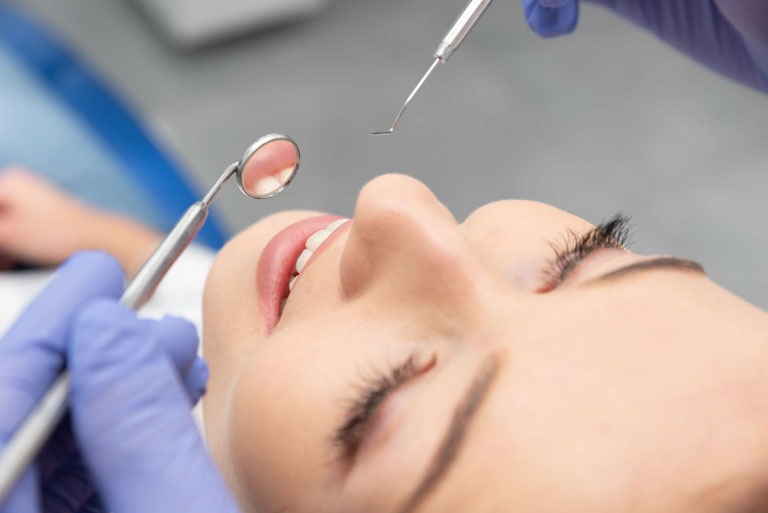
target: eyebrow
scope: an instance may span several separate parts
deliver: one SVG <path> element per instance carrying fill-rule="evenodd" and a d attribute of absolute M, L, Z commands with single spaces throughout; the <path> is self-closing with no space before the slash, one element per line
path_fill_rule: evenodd
<path fill-rule="evenodd" d="M 397 511 L 399 513 L 411 513 L 431 493 L 446 474 L 451 465 L 455 461 L 475 414 L 489 391 L 500 367 L 498 354 L 491 354 L 483 362 L 459 405 L 455 410 L 450 424 L 427 470 L 415 490 Z M 636 262 L 614 270 L 591 280 L 587 283 L 603 282 L 650 270 L 671 269 L 706 274 L 702 265 L 692 260 L 674 257 L 663 256 Z"/>
<path fill-rule="evenodd" d="M 409 497 L 397 511 L 399 513 L 410 513 L 434 490 L 436 486 L 446 474 L 451 465 L 455 461 L 470 426 L 471 421 L 488 393 L 500 367 L 498 354 L 491 354 L 486 357 L 464 395 L 463 399 L 455 410 L 450 424 L 432 458 L 431 462 L 419 484 Z"/>
<path fill-rule="evenodd" d="M 613 280 L 618 278 L 622 278 L 636 273 L 651 270 L 665 269 L 680 270 L 699 274 L 706 275 L 705 271 L 702 265 L 692 260 L 674 257 L 664 256 L 642 260 L 608 272 L 596 278 L 587 281 L 584 285 Z"/>

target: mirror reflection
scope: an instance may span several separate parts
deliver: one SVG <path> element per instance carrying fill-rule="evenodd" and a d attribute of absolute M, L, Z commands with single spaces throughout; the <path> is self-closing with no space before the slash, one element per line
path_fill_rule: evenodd
<path fill-rule="evenodd" d="M 238 173 L 238 182 L 243 192 L 254 198 L 262 199 L 271 197 L 283 190 L 293 178 L 299 166 L 300 158 L 298 146 L 287 136 L 271 135 L 259 140 L 246 151 L 240 163 Z"/>

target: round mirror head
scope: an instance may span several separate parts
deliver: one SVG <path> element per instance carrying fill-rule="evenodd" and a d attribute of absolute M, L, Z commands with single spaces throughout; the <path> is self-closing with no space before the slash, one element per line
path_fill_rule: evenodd
<path fill-rule="evenodd" d="M 238 185 L 244 193 L 253 198 L 264 199 L 274 196 L 282 191 L 293 179 L 299 167 L 300 161 L 300 154 L 298 146 L 290 137 L 279 134 L 270 134 L 259 139 L 246 150 L 238 166 L 237 175 Z"/>

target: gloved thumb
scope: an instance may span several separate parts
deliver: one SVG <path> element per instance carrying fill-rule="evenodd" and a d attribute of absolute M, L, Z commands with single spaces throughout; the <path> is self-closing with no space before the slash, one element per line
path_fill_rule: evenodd
<path fill-rule="evenodd" d="M 145 335 L 157 343 L 161 351 L 169 360 L 185 387 L 190 403 L 190 407 L 195 405 L 204 393 L 208 377 L 208 368 L 204 361 L 196 355 L 199 342 L 195 326 L 186 320 L 175 317 L 167 316 L 160 321 L 148 320 L 141 321 L 146 327 Z M 129 316 L 133 314 L 125 312 Z"/>
<path fill-rule="evenodd" d="M 112 301 L 97 301 L 82 308 L 70 328 L 68 355 L 72 386 L 70 398 L 73 424 L 79 447 L 107 509 L 116 513 L 185 511 L 190 512 L 233 512 L 238 510 L 207 452 L 191 415 L 185 384 L 188 376 L 179 376 L 174 365 L 195 360 L 184 355 L 183 342 L 167 353 L 162 344 L 191 335 L 185 323 L 165 320 L 164 329 L 147 329 L 153 324 L 135 318 L 133 313 Z M 199 372 L 194 363 L 189 366 L 189 372 Z"/>
<path fill-rule="evenodd" d="M 578 22 L 579 5 L 577 0 L 522 0 L 526 21 L 531 28 L 538 34 L 544 37 L 554 37 L 570 33 L 574 31 Z"/>

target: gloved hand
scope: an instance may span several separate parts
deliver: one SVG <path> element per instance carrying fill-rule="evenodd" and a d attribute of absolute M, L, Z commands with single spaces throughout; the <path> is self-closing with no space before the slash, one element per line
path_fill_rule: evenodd
<path fill-rule="evenodd" d="M 72 378 L 71 406 L 74 430 L 85 460 L 108 511 L 115 513 L 233 513 L 240 511 L 207 452 L 190 412 L 190 407 L 203 394 L 208 369 L 196 355 L 197 340 L 192 325 L 169 319 L 153 333 L 129 311 L 112 301 L 102 300 L 88 305 L 79 311 L 70 329 L 69 366 Z"/>
<path fill-rule="evenodd" d="M 17 428 L 37 403 L 64 364 L 67 332 L 72 317 L 80 306 L 96 297 L 118 297 L 123 287 L 123 276 L 119 265 L 105 254 L 87 253 L 71 259 L 61 267 L 52 281 L 25 311 L 16 323 L 0 341 L 0 451 L 4 447 Z M 0 509 L 4 513 L 51 511 L 64 512 L 78 511 L 87 501 L 96 500 L 85 469 L 80 461 L 69 425 L 66 421 L 56 431 L 37 459 L 36 465 L 27 472 L 8 500 Z"/>
<path fill-rule="evenodd" d="M 755 0 L 583 0 L 608 8 L 655 33 L 658 37 L 702 63 L 725 75 L 757 89 L 768 91 L 768 9 L 763 1 Z M 530 27 L 539 34 L 546 37 L 558 36 L 572 32 L 577 25 L 579 12 L 579 0 L 522 0 L 526 19 Z"/>
<path fill-rule="evenodd" d="M 182 320 L 167 318 L 161 321 L 140 320 L 112 299 L 93 300 L 100 297 L 117 298 L 123 289 L 123 275 L 116 261 L 101 253 L 82 253 L 69 260 L 0 342 L 0 449 L 46 390 L 63 364 L 66 350 L 72 382 L 70 401 L 75 437 L 68 422 L 63 423 L 37 458 L 36 466 L 27 473 L 0 512 L 103 512 L 102 502 L 112 512 L 238 511 L 204 449 L 189 411 L 203 391 L 207 371 L 196 355 L 197 338 L 193 327 Z"/>

